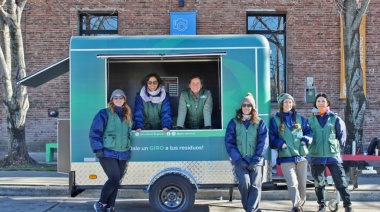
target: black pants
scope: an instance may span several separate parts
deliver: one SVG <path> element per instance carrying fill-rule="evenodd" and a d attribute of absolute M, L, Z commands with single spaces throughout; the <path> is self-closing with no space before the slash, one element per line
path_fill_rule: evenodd
<path fill-rule="evenodd" d="M 325 177 L 325 167 L 327 166 L 329 169 L 334 182 L 336 188 L 340 194 L 341 198 L 343 201 L 343 206 L 346 207 L 351 206 L 350 193 L 349 195 L 348 186 L 345 177 L 345 173 L 343 167 L 341 163 L 337 163 L 339 164 L 326 164 L 328 165 L 320 164 L 313 164 L 311 165 L 311 169 L 312 175 L 315 181 L 315 191 L 317 198 L 318 205 L 319 204 L 326 204 L 325 201 L 325 184 L 326 186 Z"/>
<path fill-rule="evenodd" d="M 108 158 L 104 157 L 104 158 L 99 159 L 99 161 L 104 171 L 108 178 L 102 189 L 100 198 L 99 202 L 100 202 L 108 205 L 105 207 L 114 207 L 120 183 L 123 176 L 126 172 L 127 162 L 126 160 L 120 160 L 113 158 Z"/>

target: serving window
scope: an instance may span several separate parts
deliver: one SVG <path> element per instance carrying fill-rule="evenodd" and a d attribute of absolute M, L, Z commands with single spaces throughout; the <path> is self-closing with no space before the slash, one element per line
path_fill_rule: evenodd
<path fill-rule="evenodd" d="M 189 53 L 191 54 L 163 55 L 97 55 L 107 59 L 107 73 L 108 99 L 110 98 L 111 92 L 115 89 L 119 88 L 123 90 L 127 97 L 126 103 L 134 110 L 134 100 L 137 93 L 141 88 L 141 82 L 145 76 L 151 73 L 156 73 L 165 81 L 166 90 L 170 95 L 170 99 L 173 117 L 173 126 L 176 126 L 180 93 L 184 90 L 188 88 L 189 80 L 192 75 L 198 75 L 202 77 L 203 81 L 203 88 L 210 90 L 213 98 L 212 125 L 213 129 L 221 129 L 222 125 L 221 109 L 221 70 L 222 56 L 226 53 L 203 53 L 197 54 Z"/>

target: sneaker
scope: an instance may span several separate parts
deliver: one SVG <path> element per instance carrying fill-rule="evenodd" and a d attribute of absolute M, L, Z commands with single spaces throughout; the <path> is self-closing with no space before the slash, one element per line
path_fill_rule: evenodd
<path fill-rule="evenodd" d="M 105 212 L 106 210 L 105 205 L 101 204 L 103 203 L 97 202 L 93 205 L 93 206 L 96 212 Z"/>
<path fill-rule="evenodd" d="M 324 204 L 321 204 L 320 203 L 319 208 L 317 212 L 326 212 L 326 206 Z"/>
<path fill-rule="evenodd" d="M 115 208 L 113 207 L 109 207 L 111 208 L 106 208 L 106 212 L 115 212 Z"/>
<path fill-rule="evenodd" d="M 345 207 L 345 212 L 353 212 L 354 211 L 351 206 L 347 206 L 349 207 Z"/>

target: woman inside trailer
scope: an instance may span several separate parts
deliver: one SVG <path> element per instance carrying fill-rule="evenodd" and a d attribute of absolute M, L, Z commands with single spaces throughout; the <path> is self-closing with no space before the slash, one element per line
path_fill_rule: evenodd
<path fill-rule="evenodd" d="M 167 133 L 172 127 L 172 113 L 169 94 L 165 91 L 165 87 L 162 79 L 155 73 L 151 73 L 146 76 L 141 82 L 142 86 L 141 90 L 137 94 L 135 98 L 134 117 L 134 128 L 138 133 L 142 130 L 162 130 Z"/>
<path fill-rule="evenodd" d="M 184 128 L 189 129 L 211 129 L 211 117 L 213 106 L 213 102 L 210 90 L 204 89 L 203 86 L 203 82 L 202 78 L 198 75 L 194 75 L 190 77 L 188 86 L 189 88 L 183 91 L 180 96 L 178 111 L 177 125 L 176 129 L 180 129 Z"/>

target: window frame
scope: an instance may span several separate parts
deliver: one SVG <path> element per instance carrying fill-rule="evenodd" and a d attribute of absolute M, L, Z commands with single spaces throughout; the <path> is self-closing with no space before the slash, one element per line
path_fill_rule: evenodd
<path fill-rule="evenodd" d="M 78 18 L 79 23 L 79 27 L 78 32 L 79 36 L 90 36 L 109 35 L 118 35 L 118 28 L 119 24 L 118 19 L 118 13 L 114 11 L 110 12 L 83 12 L 79 13 L 79 20 Z M 103 16 L 116 16 L 117 18 L 117 26 L 116 30 L 84 30 L 83 27 L 83 18 L 87 16 L 94 16 L 98 17 Z"/>
<path fill-rule="evenodd" d="M 247 13 L 246 24 L 247 35 L 248 34 L 260 34 L 265 36 L 277 34 L 283 35 L 283 37 L 284 55 L 282 55 L 283 59 L 283 70 L 284 72 L 282 78 L 283 76 L 283 85 L 281 90 L 280 87 L 280 70 L 281 69 L 277 68 L 277 75 L 276 90 L 277 96 L 275 97 L 271 95 L 271 101 L 273 102 L 277 102 L 277 97 L 282 93 L 287 92 L 288 88 L 288 71 L 287 56 L 286 51 L 287 53 L 286 28 L 286 14 L 270 13 Z M 252 17 L 259 17 L 257 16 L 276 17 L 282 17 L 282 26 L 283 24 L 282 30 L 250 30 L 249 27 L 249 18 Z M 271 68 L 272 70 L 272 66 L 271 64 Z"/>

